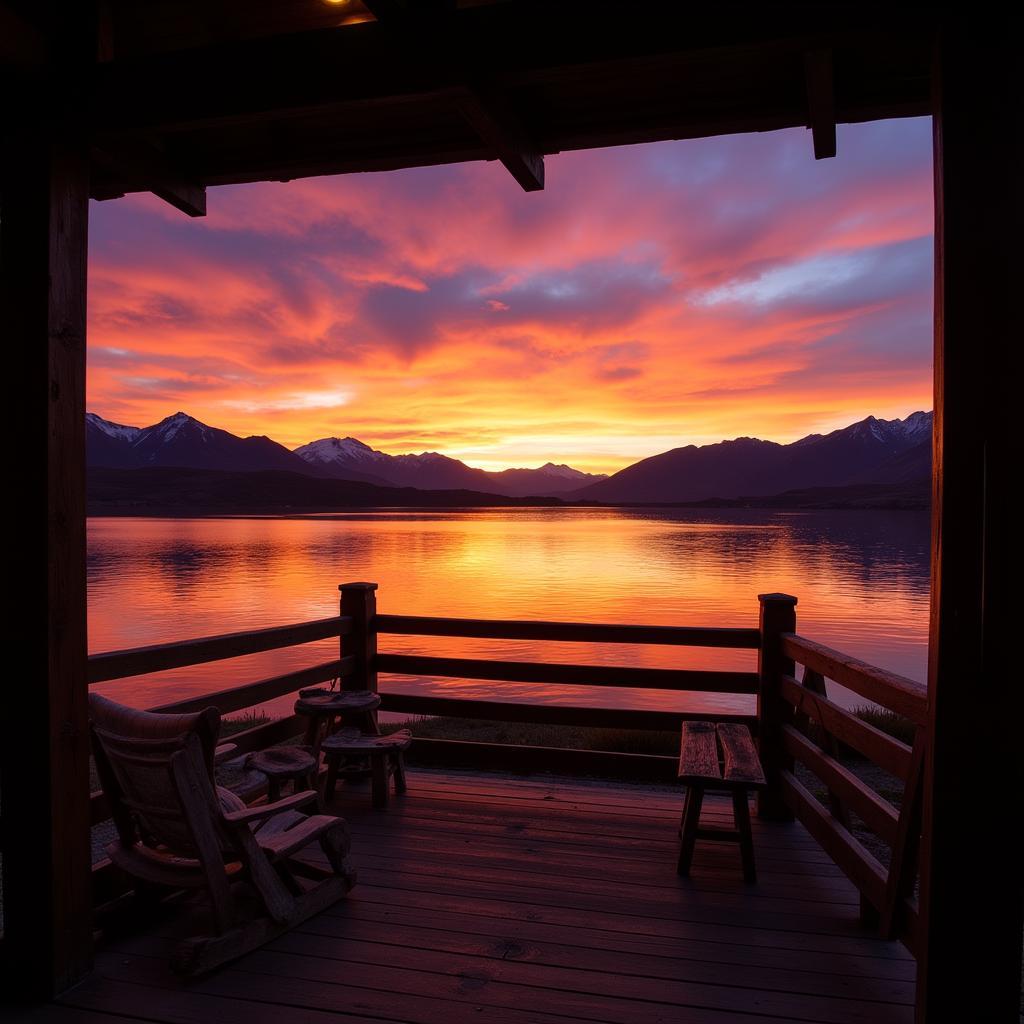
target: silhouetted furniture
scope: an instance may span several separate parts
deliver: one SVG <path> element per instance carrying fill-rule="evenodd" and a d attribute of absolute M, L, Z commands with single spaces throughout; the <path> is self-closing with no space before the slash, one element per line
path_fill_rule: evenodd
<path fill-rule="evenodd" d="M 340 766 L 352 759 L 368 759 L 370 764 L 373 806 L 382 808 L 388 804 L 389 780 L 394 775 L 396 793 L 405 793 L 406 787 L 404 752 L 412 742 L 412 733 L 405 729 L 386 735 L 367 735 L 355 729 L 341 729 L 325 739 L 322 746 L 328 768 L 325 784 L 325 800 L 333 796 Z"/>
<path fill-rule="evenodd" d="M 310 748 L 305 746 L 290 746 L 288 747 L 274 747 L 248 754 L 245 760 L 245 766 L 261 773 L 267 778 L 268 792 L 267 796 L 268 802 L 276 802 L 281 797 L 281 783 L 291 781 L 293 785 L 293 792 L 299 792 L 303 789 L 317 791 L 317 769 L 318 763 Z"/>
<path fill-rule="evenodd" d="M 680 833 L 682 839 L 677 868 L 679 875 L 688 876 L 697 839 L 737 842 L 741 852 L 744 880 L 751 883 L 756 881 L 756 875 L 749 807 L 749 790 L 763 788 L 767 783 L 749 730 L 746 725 L 704 722 L 684 722 L 682 726 L 681 746 L 678 777 L 686 786 Z M 700 816 L 704 793 L 706 789 L 731 791 L 733 805 L 734 829 L 700 827 Z"/>
<path fill-rule="evenodd" d="M 306 745 L 317 755 L 324 738 L 339 728 L 354 726 L 367 735 L 379 733 L 375 714 L 381 703 L 380 694 L 367 690 L 336 690 L 321 688 L 301 689 L 294 708 L 295 713 L 306 716 L 308 720 L 305 738 Z"/>
<path fill-rule="evenodd" d="M 215 785 L 213 769 L 220 714 L 214 707 L 194 714 L 156 714 L 126 708 L 96 694 L 89 694 L 90 726 L 97 770 L 118 831 L 118 839 L 106 847 L 112 862 L 147 885 L 206 890 L 212 917 L 211 933 L 187 939 L 172 958 L 176 970 L 197 974 L 243 954 L 330 905 L 350 890 L 356 876 L 345 860 L 350 844 L 346 823 L 338 816 L 300 814 L 297 809 L 316 800 L 315 792 L 307 790 L 261 806 L 249 807 L 233 792 Z M 316 841 L 330 868 L 299 860 L 295 855 Z"/>

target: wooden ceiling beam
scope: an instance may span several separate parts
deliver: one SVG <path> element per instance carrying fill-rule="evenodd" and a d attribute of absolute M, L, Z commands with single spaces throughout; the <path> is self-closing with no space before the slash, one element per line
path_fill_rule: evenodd
<path fill-rule="evenodd" d="M 544 154 L 535 143 L 508 99 L 497 89 L 468 83 L 457 91 L 456 105 L 463 117 L 484 144 L 506 168 L 525 191 L 538 191 L 544 188 Z M 455 49 L 449 45 L 446 29 L 455 6 L 446 0 L 434 0 L 414 7 L 405 0 L 363 0 L 364 5 L 390 33 L 405 54 L 424 50 L 449 67 L 458 67 L 462 64 Z"/>
<path fill-rule="evenodd" d="M 719 72 L 726 85 L 758 54 L 770 54 L 783 60 L 817 48 L 826 37 L 830 46 L 862 48 L 871 60 L 879 39 L 857 29 L 865 14 L 838 25 L 828 9 L 789 25 L 787 17 L 750 14 L 737 30 L 735 18 L 679 16 L 670 8 L 643 17 L 615 20 L 587 17 L 575 3 L 538 8 L 534 20 L 520 2 L 463 8 L 436 21 L 444 27 L 443 35 L 414 35 L 409 44 L 399 48 L 387 24 L 375 22 L 247 40 L 136 58 L 122 54 L 96 70 L 92 109 L 95 129 L 106 132 L 179 131 L 305 115 L 337 106 L 371 105 L 442 95 L 478 82 L 509 92 L 514 84 L 548 82 L 554 88 L 578 75 L 622 76 L 625 85 L 644 75 L 648 61 L 684 68 L 692 60 Z M 919 20 L 908 25 L 894 15 L 882 43 L 887 51 L 905 51 L 897 78 L 878 67 L 880 99 L 902 100 L 927 90 L 928 58 L 921 43 L 929 28 Z M 444 47 L 442 55 L 431 49 L 436 42 Z"/>
<path fill-rule="evenodd" d="M 835 97 L 832 51 L 827 48 L 804 51 L 803 58 L 809 116 L 809 127 L 811 131 L 815 160 L 835 157 L 837 151 Z"/>
<path fill-rule="evenodd" d="M 128 192 L 149 191 L 190 217 L 206 216 L 206 187 L 191 179 L 173 166 L 159 149 L 144 140 L 111 138 L 93 144 L 91 161 L 103 171 L 103 176 L 96 176 L 99 185 L 92 190 L 91 197 L 100 200 L 119 197 Z"/>

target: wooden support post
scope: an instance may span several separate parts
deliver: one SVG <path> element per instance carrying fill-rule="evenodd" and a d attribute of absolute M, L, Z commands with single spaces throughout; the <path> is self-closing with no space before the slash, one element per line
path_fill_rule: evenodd
<path fill-rule="evenodd" d="M 917 1006 L 917 1021 L 1016 1021 L 1019 1013 L 1022 943 L 1022 846 L 1014 821 L 1020 806 L 1022 693 L 1019 671 L 1020 541 L 1015 488 L 1020 469 L 1019 430 L 1012 420 L 1019 400 L 1020 295 L 1021 158 L 1018 39 L 1012 13 L 945 8 L 938 30 L 934 121 L 935 229 L 935 328 L 931 612 L 929 659 L 929 717 L 923 783 Z"/>
<path fill-rule="evenodd" d="M 69 987 L 87 970 L 91 957 L 91 907 L 89 765 L 86 665 L 85 412 L 88 149 L 74 122 L 60 120 L 40 120 L 6 127 L 0 150 L 3 162 L 0 269 L 3 291 L 3 330 L 11 380 L 18 380 L 20 418 L 29 436 L 46 437 L 46 475 L 25 477 L 18 491 L 29 532 L 10 548 L 10 577 L 15 583 L 13 636 L 34 639 L 23 646 L 29 667 L 5 688 L 1 756 L 2 765 L 4 962 L 4 996 L 46 997 Z"/>
<path fill-rule="evenodd" d="M 779 638 L 781 634 L 795 632 L 797 597 L 781 594 L 763 594 L 758 596 L 760 607 L 759 626 L 761 635 L 758 653 L 758 696 L 757 703 L 759 752 L 767 783 L 758 795 L 758 817 L 773 820 L 792 820 L 793 814 L 782 798 L 780 773 L 784 769 L 792 770 L 792 758 L 787 754 L 783 739 L 782 726 L 791 720 L 792 714 L 780 695 L 780 677 L 784 674 L 793 675 L 795 668 L 793 661 L 782 655 Z"/>
<path fill-rule="evenodd" d="M 340 638 L 340 657 L 351 656 L 355 657 L 355 670 L 341 681 L 342 690 L 368 690 L 376 693 L 378 687 L 376 663 L 377 649 L 377 635 L 374 621 L 376 616 L 376 583 L 354 582 L 339 585 L 340 597 L 340 615 L 351 616 L 353 623 L 352 631 Z"/>

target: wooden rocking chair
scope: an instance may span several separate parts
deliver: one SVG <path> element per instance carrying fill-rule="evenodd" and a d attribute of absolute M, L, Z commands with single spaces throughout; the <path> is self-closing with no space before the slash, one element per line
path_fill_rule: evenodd
<path fill-rule="evenodd" d="M 93 693 L 89 697 L 92 740 L 97 770 L 118 831 L 118 839 L 106 848 L 113 863 L 144 883 L 176 889 L 206 889 L 212 916 L 212 933 L 186 939 L 171 961 L 177 972 L 199 974 L 251 950 L 335 902 L 351 889 L 356 875 L 344 860 L 350 844 L 346 822 L 337 816 L 298 813 L 297 808 L 317 801 L 315 791 L 304 791 L 261 806 L 249 807 L 235 794 L 214 784 L 213 764 L 221 717 L 215 708 L 187 715 L 159 714 L 132 710 Z M 304 862 L 293 856 L 315 841 L 319 843 L 331 869 Z"/>

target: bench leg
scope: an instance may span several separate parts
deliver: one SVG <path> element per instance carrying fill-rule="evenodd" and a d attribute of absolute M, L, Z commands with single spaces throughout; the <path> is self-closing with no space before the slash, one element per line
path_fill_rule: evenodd
<path fill-rule="evenodd" d="M 697 834 L 704 792 L 702 787 L 696 786 L 688 786 L 684 803 L 681 834 L 682 838 L 677 868 L 677 873 L 684 877 L 689 875 Z"/>
<path fill-rule="evenodd" d="M 739 843 L 743 868 L 744 881 L 748 883 L 756 883 L 756 874 L 748 796 L 745 789 L 735 789 L 732 795 L 735 827 L 739 834 Z"/>
<path fill-rule="evenodd" d="M 382 750 L 372 752 L 370 756 L 371 766 L 372 792 L 372 802 L 374 807 L 382 808 L 387 806 L 389 793 L 389 774 L 386 753 Z"/>

